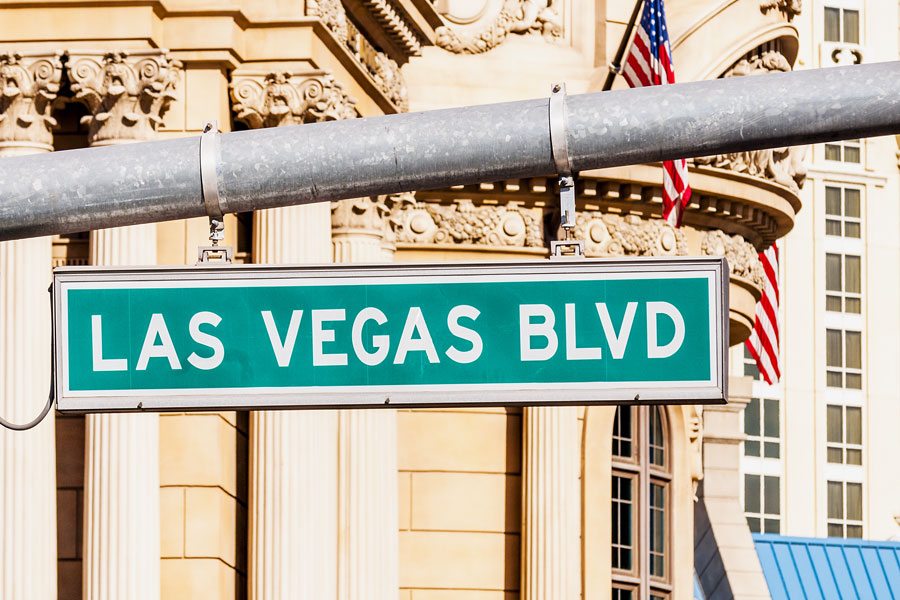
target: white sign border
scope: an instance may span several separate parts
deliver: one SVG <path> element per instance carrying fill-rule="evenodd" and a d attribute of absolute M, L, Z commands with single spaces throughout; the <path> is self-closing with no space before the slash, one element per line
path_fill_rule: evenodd
<path fill-rule="evenodd" d="M 55 391 L 58 412 L 155 411 L 193 411 L 294 408 L 493 406 L 589 404 L 677 403 L 722 403 L 727 401 L 728 315 L 729 280 L 727 263 L 723 257 L 685 257 L 677 258 L 589 259 L 550 261 L 494 261 L 490 262 L 291 265 L 242 265 L 191 267 L 61 267 L 53 270 Z M 709 279 L 711 379 L 704 381 L 658 382 L 588 382 L 520 384 L 451 384 L 384 386 L 309 386 L 293 388 L 276 387 L 150 390 L 73 391 L 68 389 L 67 354 L 67 291 L 74 289 L 264 286 L 333 285 L 369 285 L 419 283 L 521 281 L 569 281 L 597 279 L 627 279 L 705 277 Z"/>

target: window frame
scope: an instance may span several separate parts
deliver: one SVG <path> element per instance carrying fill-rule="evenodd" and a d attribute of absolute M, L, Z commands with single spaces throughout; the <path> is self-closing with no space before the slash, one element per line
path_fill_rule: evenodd
<path fill-rule="evenodd" d="M 826 537 L 841 537 L 848 540 L 847 532 L 849 527 L 857 527 L 859 535 L 852 536 L 848 539 L 858 539 L 865 536 L 864 514 L 865 500 L 865 490 L 861 481 L 848 481 L 837 479 L 827 478 L 825 483 L 826 487 L 826 532 Z M 849 486 L 858 486 L 859 494 L 859 519 L 850 519 L 848 515 L 848 508 Z M 830 490 L 833 485 L 840 485 L 841 493 L 840 516 L 832 516 L 832 510 Z M 831 527 L 841 527 L 841 536 L 832 535 Z"/>
<path fill-rule="evenodd" d="M 611 454 L 612 477 L 632 477 L 637 489 L 632 491 L 632 540 L 632 570 L 611 567 L 612 589 L 632 590 L 638 597 L 644 589 L 651 596 L 669 598 L 673 591 L 672 564 L 672 463 L 671 459 L 672 443 L 668 418 L 664 406 L 618 406 L 615 414 L 627 410 L 631 413 L 632 452 L 630 457 Z M 663 490 L 663 577 L 651 575 L 651 543 L 650 534 L 652 509 L 650 505 L 651 485 L 661 485 Z M 651 464 L 650 410 L 659 412 L 662 437 L 662 464 Z M 613 431 L 615 432 L 619 421 L 618 417 L 614 417 Z M 611 530 L 619 526 L 614 518 L 611 523 Z M 610 502 L 612 506 L 612 492 Z"/>

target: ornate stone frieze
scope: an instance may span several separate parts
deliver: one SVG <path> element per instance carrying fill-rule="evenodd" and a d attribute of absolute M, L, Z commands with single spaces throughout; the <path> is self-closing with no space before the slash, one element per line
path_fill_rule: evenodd
<path fill-rule="evenodd" d="M 778 10 L 784 14 L 789 21 L 802 12 L 802 0 L 760 0 L 760 8 L 763 13 L 765 13 L 773 9 Z"/>
<path fill-rule="evenodd" d="M 231 89 L 235 118 L 252 129 L 355 118 L 357 114 L 355 106 L 356 100 L 348 95 L 331 74 L 323 71 L 304 73 L 235 74 Z"/>
<path fill-rule="evenodd" d="M 796 192 L 802 187 L 807 175 L 807 169 L 803 162 L 806 152 L 806 146 L 800 147 L 785 147 L 718 155 L 693 159 L 695 164 L 725 169 L 766 179 L 784 186 Z M 786 72 L 791 70 L 791 65 L 783 55 L 776 51 L 767 51 L 760 54 L 743 58 L 733 65 L 722 77 L 747 76 L 775 72 Z"/>
<path fill-rule="evenodd" d="M 418 37 L 409 25 L 404 17 L 399 13 L 390 0 L 361 0 L 361 2 L 379 22 L 391 40 L 407 54 L 413 56 L 421 55 L 421 45 Z"/>
<path fill-rule="evenodd" d="M 406 202 L 395 204 L 391 212 L 390 223 L 397 242 L 420 244 L 464 244 L 505 247 L 539 248 L 544 246 L 542 222 L 539 217 L 522 208 L 519 202 L 511 201 L 503 205 L 486 205 L 476 206 L 471 200 L 461 200 L 449 205 L 426 202 Z"/>
<path fill-rule="evenodd" d="M 731 274 L 745 279 L 761 289 L 764 284 L 764 273 L 756 248 L 739 235 L 728 235 L 719 230 L 711 230 L 704 233 L 701 242 L 701 251 L 702 255 L 719 256 L 725 256 L 728 262 L 729 268 Z"/>
<path fill-rule="evenodd" d="M 465 54 L 478 54 L 486 52 L 502 44 L 510 33 L 542 35 L 547 41 L 553 41 L 562 35 L 562 22 L 552 0 L 505 0 L 501 10 L 492 23 L 485 28 L 471 33 L 460 31 L 447 26 L 439 27 L 436 31 L 436 45 L 450 52 Z"/>
<path fill-rule="evenodd" d="M 645 220 L 635 215 L 624 216 L 593 211 L 582 211 L 577 214 L 574 232 L 576 239 L 584 240 L 586 254 L 590 256 L 671 256 L 688 254 L 688 247 L 684 232 L 659 219 Z"/>
<path fill-rule="evenodd" d="M 25 142 L 52 150 L 52 130 L 57 124 L 51 115 L 51 106 L 57 95 L 62 74 L 61 53 L 51 53 L 40 55 L 24 55 L 17 53 L 2 53 L 0 57 L 0 144 L 7 144 L 11 142 Z"/>
<path fill-rule="evenodd" d="M 86 105 L 91 113 L 81 120 L 89 126 L 89 142 L 94 145 L 125 140 L 151 140 L 162 123 L 162 118 L 171 103 L 176 97 L 175 91 L 182 66 L 180 62 L 169 57 L 165 50 L 135 52 L 71 53 L 67 66 L 67 71 L 76 100 Z"/>
<path fill-rule="evenodd" d="M 319 17 L 325 26 L 342 42 L 346 42 L 348 37 L 347 20 L 345 10 L 340 0 L 307 0 L 307 10 L 309 15 Z"/>
<path fill-rule="evenodd" d="M 400 225 L 400 221 L 396 220 L 396 215 L 402 214 L 407 207 L 416 205 L 414 193 L 410 192 L 405 193 L 348 199 L 332 203 L 332 232 L 337 235 L 350 233 L 381 238 L 386 243 L 393 244 L 397 239 L 396 231 Z"/>
<path fill-rule="evenodd" d="M 400 112 L 407 112 L 409 108 L 408 91 L 398 65 L 395 61 L 382 53 L 375 54 L 375 70 L 373 74 L 375 81 L 391 102 L 397 107 Z"/>

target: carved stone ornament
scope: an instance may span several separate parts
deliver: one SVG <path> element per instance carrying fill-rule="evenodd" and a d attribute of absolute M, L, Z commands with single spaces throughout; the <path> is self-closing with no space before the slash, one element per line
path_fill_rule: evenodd
<path fill-rule="evenodd" d="M 328 72 L 317 72 L 293 74 L 288 72 L 259 75 L 249 75 L 235 74 L 234 81 L 231 85 L 231 94 L 236 120 L 244 123 L 251 129 L 356 118 L 357 114 L 355 106 L 356 100 L 348 95 L 340 84 Z"/>
<path fill-rule="evenodd" d="M 461 200 L 449 205 L 426 202 L 401 203 L 394 206 L 390 218 L 390 223 L 397 242 L 419 244 L 463 244 L 503 247 L 540 248 L 544 246 L 542 221 L 526 209 L 521 208 L 521 203 L 511 201 L 504 205 L 487 205 L 477 206 L 470 200 Z"/>
<path fill-rule="evenodd" d="M 394 60 L 379 52 L 375 56 L 375 71 L 374 76 L 376 83 L 392 103 L 397 107 L 400 112 L 408 112 L 409 106 L 408 91 L 398 65 Z"/>
<path fill-rule="evenodd" d="M 10 142 L 26 142 L 52 151 L 52 130 L 57 124 L 51 115 L 51 105 L 57 95 L 62 74 L 61 53 L 24 56 L 18 53 L 2 53 L 0 57 L 0 144 L 6 144 Z"/>
<path fill-rule="evenodd" d="M 760 5 L 761 11 L 765 13 L 773 9 L 779 10 L 780 12 L 784 13 L 787 19 L 791 20 L 802 12 L 802 0 L 761 0 Z"/>
<path fill-rule="evenodd" d="M 688 254 L 687 240 L 683 231 L 675 228 L 662 219 L 645 220 L 636 215 L 620 215 L 591 211 L 581 211 L 576 215 L 575 239 L 585 240 L 585 251 L 588 256 L 680 256 Z"/>
<path fill-rule="evenodd" d="M 545 40 L 554 41 L 562 36 L 562 22 L 553 0 L 505 0 L 500 12 L 491 24 L 482 30 L 470 33 L 443 26 L 436 29 L 436 45 L 450 52 L 466 54 L 478 54 L 486 52 L 500 45 L 510 33 L 542 35 Z"/>
<path fill-rule="evenodd" d="M 332 232 L 333 236 L 350 235 L 365 235 L 378 238 L 384 243 L 392 246 L 396 241 L 397 237 L 394 232 L 393 213 L 402 211 L 404 207 L 416 205 L 414 193 L 406 192 L 398 194 L 356 198 L 332 202 Z"/>
<path fill-rule="evenodd" d="M 711 230 L 704 233 L 701 242 L 701 254 L 712 256 L 725 256 L 728 262 L 729 268 L 731 274 L 742 278 L 750 282 L 760 289 L 764 287 L 764 271 L 755 247 L 738 234 L 730 236 L 719 230 Z"/>
<path fill-rule="evenodd" d="M 340 0 L 307 0 L 307 10 L 310 16 L 314 16 L 319 17 L 325 26 L 334 34 L 336 38 L 342 42 L 346 42 L 348 37 L 347 19 L 345 10 Z"/>
<path fill-rule="evenodd" d="M 153 139 L 171 102 L 176 98 L 175 90 L 182 67 L 181 62 L 170 58 L 165 50 L 130 52 L 121 51 L 91 54 L 72 54 L 67 64 L 67 71 L 76 100 L 86 105 L 91 113 L 81 119 L 89 126 L 88 139 L 92 146 L 124 140 L 146 140 Z"/>
<path fill-rule="evenodd" d="M 698 501 L 698 492 L 699 484 L 703 477 L 702 445 L 703 435 L 702 406 L 694 405 L 684 407 L 687 413 L 687 423 L 689 444 L 690 444 L 691 475 L 693 495 L 693 501 Z"/>
<path fill-rule="evenodd" d="M 807 174 L 807 168 L 803 163 L 807 150 L 805 146 L 758 150 L 725 154 L 694 159 L 695 164 L 716 167 L 770 180 L 788 188 L 797 193 L 805 182 Z M 782 54 L 776 51 L 766 51 L 759 55 L 741 59 L 725 73 L 723 77 L 747 76 L 775 72 L 786 72 L 791 70 L 790 64 Z"/>

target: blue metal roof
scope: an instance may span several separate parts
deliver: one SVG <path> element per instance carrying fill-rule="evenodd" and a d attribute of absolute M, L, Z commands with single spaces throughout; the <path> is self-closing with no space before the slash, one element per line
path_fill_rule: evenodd
<path fill-rule="evenodd" d="M 855 599 L 900 600 L 900 542 L 884 542 L 837 538 L 804 538 L 765 534 L 754 534 L 753 538 L 762 569 L 773 600 L 806 600 Z"/>

